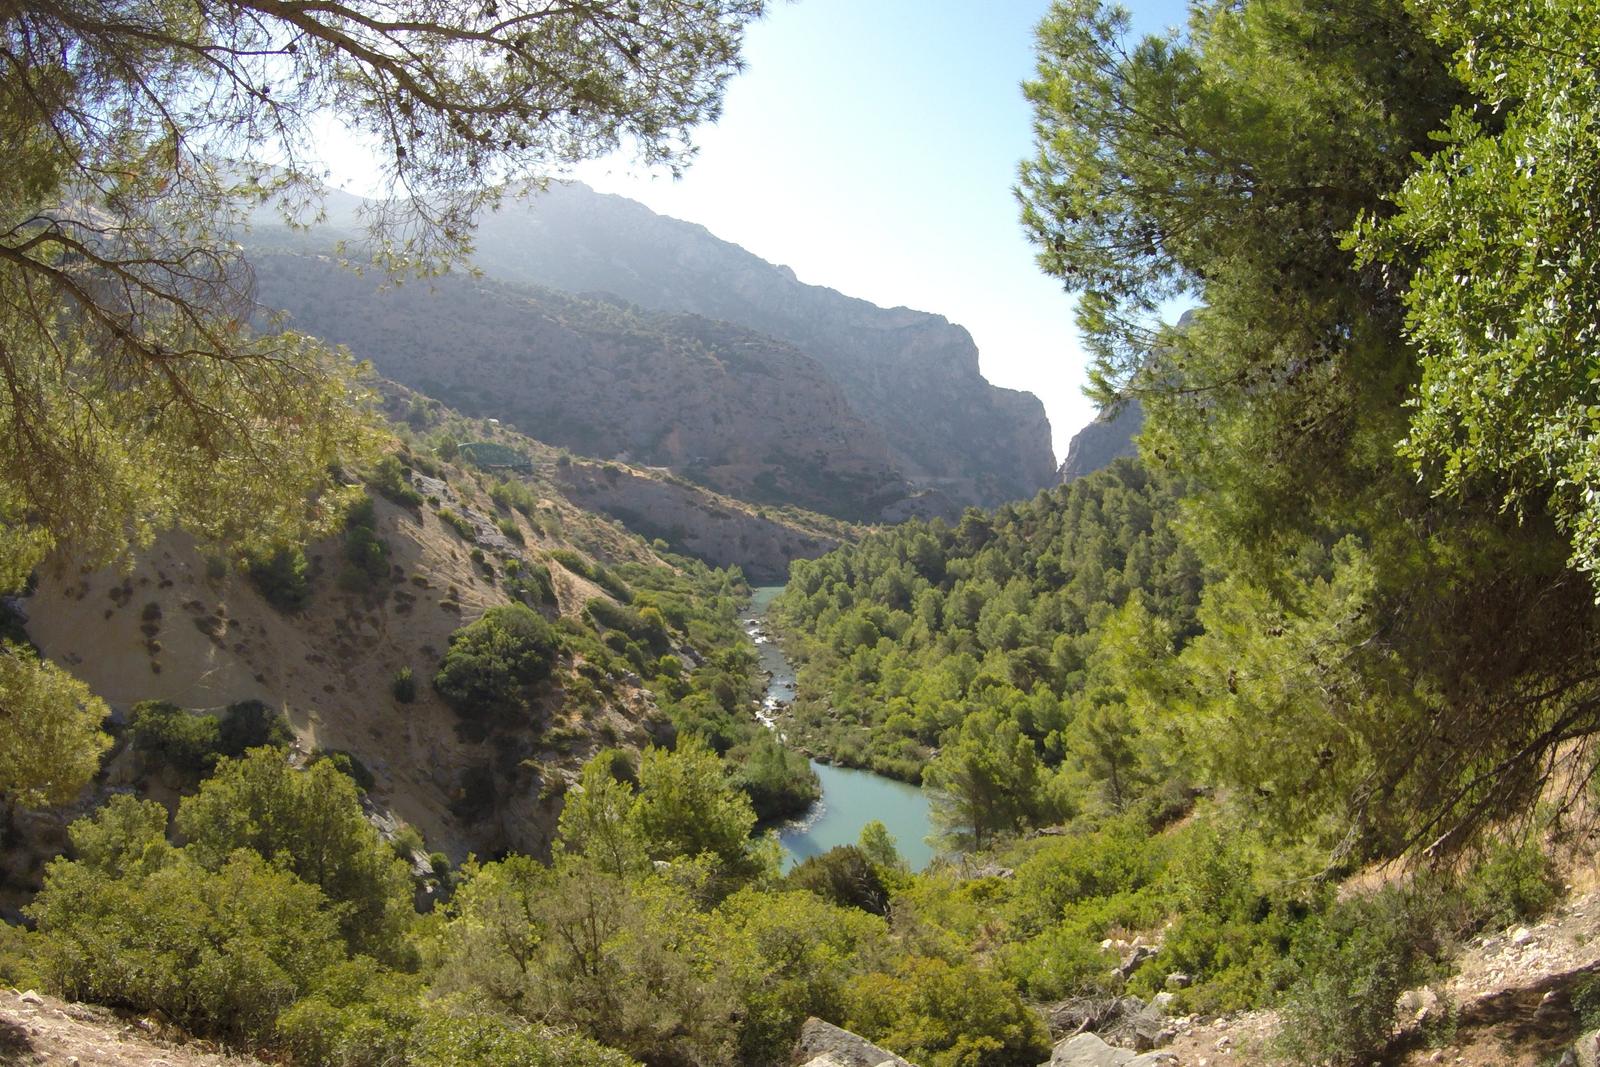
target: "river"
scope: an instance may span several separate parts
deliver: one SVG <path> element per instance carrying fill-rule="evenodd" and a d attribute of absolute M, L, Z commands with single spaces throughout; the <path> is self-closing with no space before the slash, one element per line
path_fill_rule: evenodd
<path fill-rule="evenodd" d="M 915 871 L 925 869 L 935 853 L 925 839 L 932 832 L 927 797 L 917 787 L 867 771 L 823 764 L 814 760 L 810 762 L 822 785 L 822 797 L 805 816 L 780 826 L 779 837 L 785 853 L 785 869 L 811 856 L 819 855 L 836 846 L 856 843 L 862 828 L 873 819 L 883 822 L 902 856 Z M 775 642 L 756 632 L 754 636 L 762 668 L 771 676 L 761 717 L 768 728 L 775 728 L 770 716 L 779 704 L 788 704 L 795 696 L 795 671 Z M 749 633 L 765 626 L 764 615 L 769 604 L 782 590 L 781 586 L 755 587 L 752 602 L 741 617 Z"/>

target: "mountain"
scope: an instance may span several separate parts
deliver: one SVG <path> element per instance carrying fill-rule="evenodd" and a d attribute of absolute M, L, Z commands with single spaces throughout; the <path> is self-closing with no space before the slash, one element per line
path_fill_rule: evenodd
<path fill-rule="evenodd" d="M 482 218 L 476 240 L 476 263 L 491 276 L 578 291 L 608 291 L 645 307 L 698 314 L 737 323 L 800 347 L 837 379 L 857 412 L 886 435 L 896 465 L 917 485 L 938 488 L 961 504 L 991 505 L 1028 496 L 1051 482 L 1054 467 L 1049 425 L 1040 402 L 1032 394 L 993 387 L 980 374 L 977 348 L 966 330 L 937 315 L 903 308 L 885 309 L 825 287 L 801 283 L 790 269 L 769 263 L 697 225 L 658 215 L 636 202 L 568 182 Z"/>
<path fill-rule="evenodd" d="M 1110 418 L 1098 418 L 1074 435 L 1069 445 L 1067 455 L 1057 472 L 1056 480 L 1058 484 L 1065 484 L 1107 467 L 1118 457 L 1137 456 L 1137 448 L 1133 439 L 1143 425 L 1143 409 L 1137 400 L 1130 400 L 1122 409 Z"/>
<path fill-rule="evenodd" d="M 792 504 L 852 519 L 876 519 L 884 507 L 910 496 L 911 489 L 893 467 L 885 437 L 853 410 L 841 389 L 816 361 L 794 347 L 740 327 L 694 315 L 656 312 L 459 274 L 391 288 L 342 268 L 331 257 L 310 252 L 306 242 L 279 235 L 275 242 L 258 242 L 251 256 L 260 303 L 288 311 L 288 325 L 347 347 L 375 364 L 380 373 L 471 415 L 500 418 L 537 439 L 589 455 L 669 468 L 721 492 L 759 503 Z"/>
<path fill-rule="evenodd" d="M 802 283 L 789 268 L 774 265 L 694 224 L 658 215 L 634 200 L 598 193 L 579 183 L 565 183 L 530 198 L 508 202 L 479 220 L 474 263 L 490 281 L 591 295 L 607 294 L 644 309 L 729 323 L 772 339 L 756 353 L 765 361 L 792 360 L 791 347 L 810 358 L 839 389 L 852 413 L 871 431 L 861 440 L 866 447 L 887 446 L 887 462 L 918 491 L 936 491 L 956 515 L 966 505 L 989 506 L 1029 496 L 1054 481 L 1055 467 L 1049 423 L 1036 396 L 993 386 L 981 376 L 977 347 L 966 330 L 937 315 L 905 308 L 885 309 L 828 288 Z M 344 193 L 329 193 L 325 231 L 337 237 L 354 231 L 362 202 Z M 772 390 L 747 379 L 738 398 L 760 409 L 770 405 Z M 661 388 L 704 391 L 727 383 L 691 379 L 665 382 Z M 816 423 L 797 397 L 780 398 L 801 422 Z M 382 352 L 356 350 L 393 376 Z M 550 439 L 540 427 L 522 427 L 537 436 Z"/>

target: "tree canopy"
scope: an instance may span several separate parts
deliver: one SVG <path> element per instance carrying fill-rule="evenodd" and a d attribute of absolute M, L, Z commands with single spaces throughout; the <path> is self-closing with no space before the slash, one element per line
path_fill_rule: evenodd
<path fill-rule="evenodd" d="M 1022 214 L 1045 269 L 1081 295 L 1078 318 L 1094 349 L 1093 394 L 1107 405 L 1136 395 L 1148 415 L 1140 446 L 1146 461 L 1185 480 L 1188 541 L 1228 581 L 1211 587 L 1200 617 L 1208 635 L 1184 653 L 1198 668 L 1169 678 L 1164 701 L 1219 729 L 1226 772 L 1264 795 L 1340 812 L 1364 850 L 1461 845 L 1485 824 L 1524 811 L 1558 767 L 1581 782 L 1595 769 L 1594 746 L 1570 744 L 1600 731 L 1600 619 L 1590 581 L 1594 489 L 1588 348 L 1593 319 L 1592 202 L 1596 100 L 1589 57 L 1596 21 L 1592 3 L 1477 6 L 1445 0 L 1260 0 L 1195 4 L 1186 35 L 1129 41 L 1127 15 L 1097 0 L 1060 0 L 1039 27 L 1039 76 L 1026 87 L 1035 110 L 1038 154 L 1021 167 Z M 1162 302 L 1181 293 L 1201 302 L 1184 327 L 1162 330 L 1155 321 Z"/>
<path fill-rule="evenodd" d="M 419 0 L 188 5 L 167 0 L 46 0 L 0 11 L 0 129 L 9 154 L 0 183 L 0 589 L 15 590 L 54 545 L 64 546 L 82 563 L 102 563 L 170 528 L 184 527 L 205 539 L 271 548 L 332 526 L 341 512 L 334 467 L 369 450 L 372 424 L 349 359 L 289 330 L 258 329 L 247 264 L 231 236 L 257 210 L 308 223 L 320 212 L 318 141 L 350 130 L 373 147 L 388 193 L 368 219 L 372 255 L 389 268 L 441 269 L 467 248 L 474 214 L 504 192 L 625 144 L 647 161 L 681 167 L 692 156 L 689 129 L 717 113 L 726 81 L 738 68 L 742 28 L 761 13 L 762 0 L 644 0 L 602 4 L 541 0 L 442 5 Z"/>

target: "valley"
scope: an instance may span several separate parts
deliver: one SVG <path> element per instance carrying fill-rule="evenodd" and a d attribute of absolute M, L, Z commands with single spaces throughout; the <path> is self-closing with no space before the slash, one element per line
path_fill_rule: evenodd
<path fill-rule="evenodd" d="M 1039 10 L 764 0 L 168 4 L 153 0 L 0 4 L 0 511 L 0 1063 L 384 1067 L 1576 1067 L 1600 1056 L 1600 399 L 1593 357 L 1600 303 L 1600 0 L 1205 0 L 1037 1 Z"/>

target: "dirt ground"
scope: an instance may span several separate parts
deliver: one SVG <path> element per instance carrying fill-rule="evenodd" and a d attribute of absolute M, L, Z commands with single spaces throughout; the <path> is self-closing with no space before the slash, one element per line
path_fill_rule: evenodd
<path fill-rule="evenodd" d="M 120 1015 L 106 1008 L 70 1003 L 36 993 L 0 990 L 0 1063 L 9 1067 L 188 1067 L 264 1067 L 260 1060 L 226 1055 L 210 1043 L 194 1041 L 180 1043 L 170 1040 L 154 1020 Z"/>

